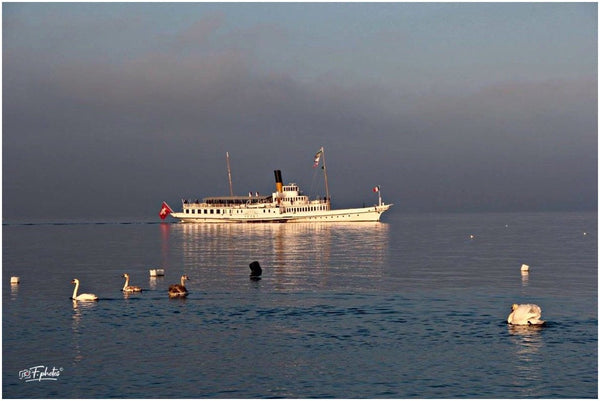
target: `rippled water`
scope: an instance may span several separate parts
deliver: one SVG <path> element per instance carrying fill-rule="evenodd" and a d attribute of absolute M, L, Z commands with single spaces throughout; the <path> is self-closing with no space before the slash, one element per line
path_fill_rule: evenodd
<path fill-rule="evenodd" d="M 134 223 L 3 224 L 3 397 L 8 398 L 252 398 L 256 397 L 417 398 L 516 398 L 537 397 L 594 398 L 598 397 L 597 217 L 595 213 L 409 215 L 390 213 L 378 224 L 299 224 L 213 225 Z M 512 303 L 538 303 L 548 324 L 541 329 L 511 328 L 505 322 Z M 27 381 L 18 374 L 36 365 L 60 372 L 56 381 Z M 188 299 L 168 299 L 166 288 L 183 274 L 190 276 Z M 81 279 L 81 290 L 98 294 L 98 303 L 72 303 L 72 277 Z M 120 292 L 123 272 L 131 274 L 131 284 L 144 287 L 144 293 L 126 296 Z M 257 259 L 263 268 L 262 280 L 250 281 L 248 263 Z M 147 269 L 163 266 L 167 276 L 151 280 Z M 523 262 L 531 265 L 530 275 L 522 276 L 519 269 Z M 12 274 L 22 277 L 19 286 L 9 285 Z"/>

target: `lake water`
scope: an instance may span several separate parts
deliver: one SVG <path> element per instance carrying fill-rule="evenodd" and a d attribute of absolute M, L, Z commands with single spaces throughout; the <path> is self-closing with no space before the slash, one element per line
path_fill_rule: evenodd
<path fill-rule="evenodd" d="M 3 223 L 2 327 L 3 398 L 259 398 L 272 397 L 299 398 L 526 398 L 533 397 L 598 398 L 598 254 L 597 213 L 404 214 L 392 211 L 384 215 L 382 223 L 338 224 L 262 224 L 208 225 L 125 222 L 108 223 L 86 222 L 21 224 Z M 547 325 L 540 329 L 508 327 L 506 320 L 512 303 L 535 303 L 541 306 Z M 184 274 L 190 276 L 188 299 L 168 299 L 166 288 Z M 72 277 L 81 279 L 81 292 L 95 292 L 101 299 L 94 303 L 71 302 Z M 122 295 L 123 273 L 130 273 L 132 284 L 144 287 L 142 294 Z M 262 280 L 250 281 L 248 264 L 257 259 L 263 268 Z M 148 269 L 164 267 L 166 276 L 150 279 Z M 523 262 L 531 266 L 527 277 L 519 272 Z M 12 275 L 22 278 L 18 287 L 9 284 Z M 55 373 L 40 379 L 40 372 Z"/>

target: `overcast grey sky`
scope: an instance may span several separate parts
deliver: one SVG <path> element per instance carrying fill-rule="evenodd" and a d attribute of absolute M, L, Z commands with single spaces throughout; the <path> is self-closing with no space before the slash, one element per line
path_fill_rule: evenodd
<path fill-rule="evenodd" d="M 162 200 L 179 210 L 181 199 L 228 194 L 225 152 L 230 152 L 234 191 L 270 193 L 274 190 L 273 169 L 282 169 L 284 182 L 297 181 L 310 195 L 323 195 L 321 176 L 312 167 L 312 158 L 321 145 L 325 147 L 331 194 L 335 207 L 359 206 L 377 201 L 371 187 L 380 184 L 385 201 L 396 204 L 392 212 L 447 211 L 595 210 L 597 205 L 597 59 L 597 3 L 3 3 L 3 220 L 117 217 L 156 217 Z"/>

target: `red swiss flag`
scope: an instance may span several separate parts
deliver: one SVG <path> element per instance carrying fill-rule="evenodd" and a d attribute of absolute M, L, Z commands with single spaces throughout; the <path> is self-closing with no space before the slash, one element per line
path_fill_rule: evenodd
<path fill-rule="evenodd" d="M 160 212 L 159 213 L 159 217 L 164 220 L 169 214 L 173 212 L 173 210 L 169 207 L 167 203 L 163 201 Z"/>

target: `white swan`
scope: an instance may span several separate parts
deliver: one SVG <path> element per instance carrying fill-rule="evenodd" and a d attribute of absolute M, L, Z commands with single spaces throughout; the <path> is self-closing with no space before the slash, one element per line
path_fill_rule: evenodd
<path fill-rule="evenodd" d="M 71 282 L 71 283 L 76 285 L 75 286 L 72 297 L 71 299 L 81 301 L 97 301 L 98 297 L 94 294 L 88 294 L 86 293 L 78 295 L 77 294 L 79 287 L 79 280 L 75 278 Z"/>
<path fill-rule="evenodd" d="M 174 284 L 170 285 L 168 290 L 169 296 L 170 297 L 183 297 L 187 296 L 188 292 L 184 284 L 185 284 L 185 280 L 189 280 L 188 276 L 186 275 L 182 275 L 181 278 L 181 284 Z"/>
<path fill-rule="evenodd" d="M 138 286 L 130 286 L 129 283 L 129 274 L 126 273 L 121 276 L 125 278 L 125 282 L 124 285 L 122 289 L 123 292 L 141 292 L 142 290 L 142 288 Z"/>
<path fill-rule="evenodd" d="M 514 325 L 543 325 L 545 322 L 541 320 L 541 316 L 542 310 L 538 305 L 532 304 L 512 304 L 512 311 L 509 315 L 507 319 L 507 323 Z"/>

